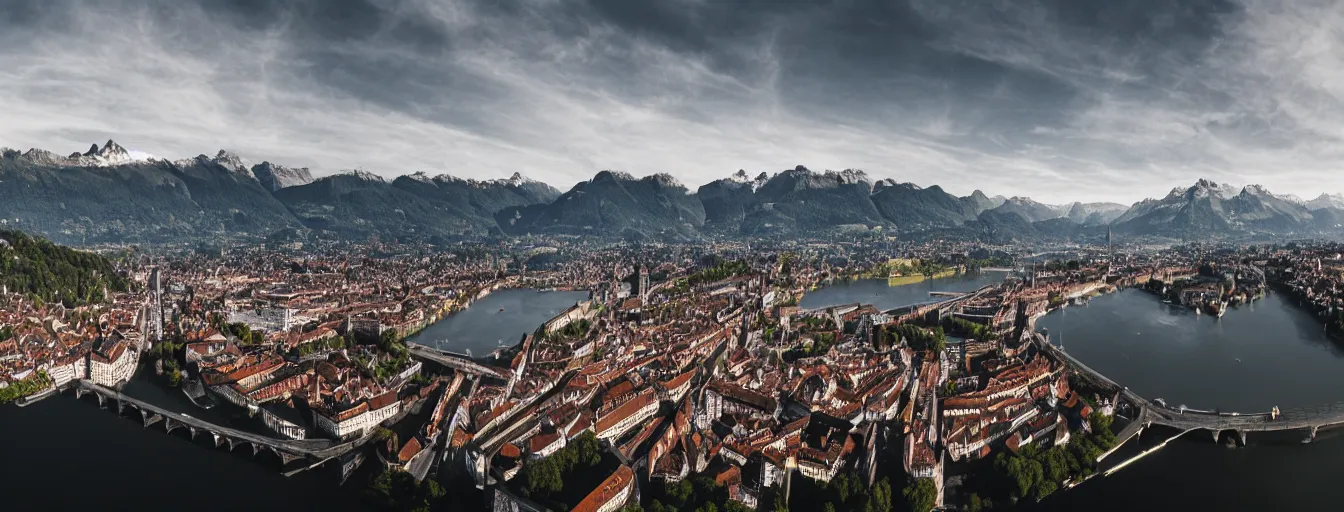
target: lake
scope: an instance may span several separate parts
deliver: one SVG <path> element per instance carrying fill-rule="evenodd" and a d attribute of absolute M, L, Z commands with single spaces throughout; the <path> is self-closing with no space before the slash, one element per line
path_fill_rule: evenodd
<path fill-rule="evenodd" d="M 1131 289 L 1093 299 L 1088 306 L 1074 306 L 1050 313 L 1036 323 L 1050 332 L 1052 344 L 1062 344 L 1075 358 L 1148 399 L 1162 398 L 1172 406 L 1183 404 L 1193 408 L 1245 412 L 1264 412 L 1276 405 L 1285 408 L 1319 405 L 1344 399 L 1344 350 L 1325 335 L 1321 321 L 1288 301 L 1284 295 L 1271 294 L 1261 300 L 1228 311 L 1221 319 L 1159 302 L 1155 296 L 1141 290 Z"/>
<path fill-rule="evenodd" d="M 1289 408 L 1344 400 L 1344 350 L 1325 336 L 1320 321 L 1277 293 L 1229 311 L 1220 319 L 1163 304 L 1154 296 L 1139 290 L 1126 290 L 1045 315 L 1036 325 L 1048 329 L 1053 342 L 1093 368 L 1147 398 L 1165 398 L 1169 404 L 1252 412 L 1265 411 L 1276 405 Z M 1344 489 L 1333 480 L 1344 467 L 1344 432 L 1323 432 L 1315 443 L 1304 445 L 1294 442 L 1258 443 L 1253 435 L 1249 447 L 1229 448 L 1214 443 L 1207 435 L 1189 435 L 1108 477 L 1096 479 L 1028 508 L 1034 510 L 1333 510 L 1344 498 Z M 1145 438 L 1172 434 L 1159 429 Z"/>

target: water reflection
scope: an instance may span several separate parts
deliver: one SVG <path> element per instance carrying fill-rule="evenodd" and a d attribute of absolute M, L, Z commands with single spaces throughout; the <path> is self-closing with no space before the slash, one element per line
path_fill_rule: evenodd
<path fill-rule="evenodd" d="M 1222 319 L 1207 315 L 1197 315 L 1186 309 L 1162 304 L 1151 295 L 1138 290 L 1128 290 L 1095 299 L 1086 307 L 1073 307 L 1046 316 L 1037 323 L 1050 331 L 1054 343 L 1062 340 L 1067 350 L 1090 366 L 1148 398 L 1164 398 L 1171 403 L 1184 403 L 1193 407 L 1251 412 L 1268 410 L 1271 406 L 1293 407 L 1332 402 L 1344 397 L 1344 351 L 1325 335 L 1319 321 L 1276 294 L 1268 295 L 1252 308 L 1245 306 L 1228 311 Z"/>

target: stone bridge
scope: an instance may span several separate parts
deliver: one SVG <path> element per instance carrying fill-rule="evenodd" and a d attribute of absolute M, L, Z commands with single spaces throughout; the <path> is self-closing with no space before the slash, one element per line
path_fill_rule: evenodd
<path fill-rule="evenodd" d="M 1303 408 L 1283 409 L 1278 411 L 1247 413 L 1202 411 L 1181 407 L 1171 407 L 1159 400 L 1145 399 L 1127 388 L 1116 383 L 1050 343 L 1038 333 L 1035 337 L 1040 348 L 1079 372 L 1118 391 L 1121 398 L 1135 407 L 1134 419 L 1117 437 L 1120 444 L 1154 424 L 1169 427 L 1182 432 L 1201 430 L 1209 431 L 1216 442 L 1224 432 L 1234 433 L 1245 446 L 1247 432 L 1259 432 L 1301 430 L 1312 440 L 1319 429 L 1344 425 L 1344 401 Z"/>
<path fill-rule="evenodd" d="M 480 377 L 491 377 L 508 380 L 509 376 L 507 370 L 485 366 L 474 361 L 470 356 L 437 349 L 415 343 L 407 343 L 408 350 L 412 356 L 431 361 L 453 369 L 459 371 Z"/>
<path fill-rule="evenodd" d="M 278 456 L 286 464 L 304 458 L 322 461 L 345 454 L 358 445 L 359 440 L 339 444 L 327 439 L 292 440 L 273 438 L 222 426 L 181 413 L 171 411 L 85 380 L 80 380 L 74 389 L 78 399 L 89 393 L 96 395 L 100 405 L 105 405 L 108 400 L 113 400 L 120 415 L 128 408 L 138 411 L 146 428 L 161 422 L 168 433 L 180 428 L 188 429 L 193 440 L 202 432 L 212 435 L 216 447 L 227 445 L 230 451 L 237 445 L 250 445 L 254 456 L 266 449 Z"/>
<path fill-rule="evenodd" d="M 947 299 L 897 308 L 885 312 L 886 314 L 898 317 L 896 323 L 904 323 L 923 318 L 932 311 L 939 310 L 950 311 L 965 302 L 978 298 L 988 292 L 997 289 L 997 285 L 990 284 L 971 292 L 959 293 Z"/>

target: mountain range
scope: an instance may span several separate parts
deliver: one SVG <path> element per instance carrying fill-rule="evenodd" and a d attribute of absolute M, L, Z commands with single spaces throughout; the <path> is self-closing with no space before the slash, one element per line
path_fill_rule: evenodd
<path fill-rule="evenodd" d="M 509 180 L 476 180 L 414 172 L 391 180 L 359 170 L 314 178 L 308 169 L 263 162 L 254 165 L 227 151 L 172 161 L 132 153 L 111 140 L 65 156 L 42 150 L 0 150 L 0 225 L 32 231 L 64 243 L 163 242 L 229 236 L 262 237 L 305 232 L 328 237 L 444 240 L 537 234 L 678 240 L 741 236 L 809 237 L 877 229 L 916 236 L 995 240 L 1062 239 L 1097 236 L 1109 229 L 1120 234 L 1191 239 L 1256 234 L 1288 235 L 1341 232 L 1344 221 L 1344 196 L 1325 194 L 1311 200 L 1273 194 L 1259 186 L 1234 187 L 1205 180 L 1129 206 L 1113 203 L 1044 204 L 1025 197 L 990 196 L 978 190 L 967 196 L 954 196 L 938 186 L 922 187 L 889 179 L 873 180 L 863 170 L 813 171 L 803 166 L 752 176 L 743 170 L 691 190 L 666 173 L 641 177 L 605 170 L 563 192 L 515 173 Z"/>

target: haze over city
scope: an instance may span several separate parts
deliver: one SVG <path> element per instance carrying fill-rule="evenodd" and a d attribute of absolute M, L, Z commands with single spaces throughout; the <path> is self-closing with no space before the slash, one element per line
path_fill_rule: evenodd
<path fill-rule="evenodd" d="M 178 159 L 225 148 L 252 160 L 312 167 L 318 176 L 356 167 L 388 177 L 420 171 L 476 178 L 505 178 L 517 171 L 563 190 L 603 169 L 670 174 L 692 188 L 744 168 L 752 175 L 805 165 L 813 169 L 862 168 L 873 177 L 940 186 L 963 196 L 978 188 L 992 194 L 1030 196 L 1041 201 L 1136 201 L 1205 178 L 1309 197 L 1344 190 L 1338 171 L 1341 149 L 1340 4 L 1271 2 L 944 1 L 588 1 L 178 1 L 166 2 L 19 0 L 0 5 L 0 97 L 6 98 L 0 146 L 45 148 L 63 154 L 112 138 L 139 153 Z"/>

